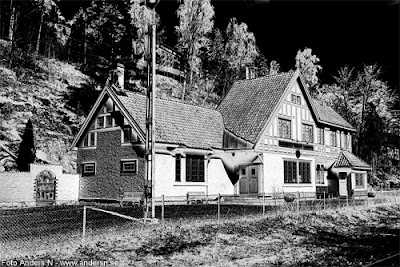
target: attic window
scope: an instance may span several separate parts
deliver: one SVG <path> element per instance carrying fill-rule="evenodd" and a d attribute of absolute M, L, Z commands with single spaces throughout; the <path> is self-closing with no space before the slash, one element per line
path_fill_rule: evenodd
<path fill-rule="evenodd" d="M 96 145 L 96 133 L 92 132 L 89 132 L 86 136 L 83 142 L 82 147 L 95 147 Z"/>
<path fill-rule="evenodd" d="M 130 126 L 124 126 L 123 130 L 122 131 L 122 143 L 129 143 L 138 142 L 137 137 Z"/>
<path fill-rule="evenodd" d="M 297 95 L 293 94 L 292 93 L 291 98 L 292 103 L 296 104 L 301 105 L 301 97 Z"/>

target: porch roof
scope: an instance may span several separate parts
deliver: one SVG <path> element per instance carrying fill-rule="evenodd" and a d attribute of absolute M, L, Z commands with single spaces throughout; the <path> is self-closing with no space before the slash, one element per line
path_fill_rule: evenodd
<path fill-rule="evenodd" d="M 367 170 L 371 169 L 371 166 L 367 163 L 355 155 L 348 151 L 341 151 L 341 152 L 338 157 L 333 166 L 337 168 L 342 167 L 347 167 L 359 169 L 363 169 Z"/>

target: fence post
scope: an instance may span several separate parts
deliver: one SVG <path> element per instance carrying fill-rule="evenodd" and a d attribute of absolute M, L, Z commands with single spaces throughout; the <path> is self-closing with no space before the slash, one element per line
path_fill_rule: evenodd
<path fill-rule="evenodd" d="M 300 198 L 300 194 L 297 190 L 297 195 L 296 199 L 297 201 L 296 202 L 297 206 L 296 204 L 297 208 L 296 206 L 297 210 L 297 213 L 299 213 L 299 208 Z"/>
<path fill-rule="evenodd" d="M 83 208 L 83 222 L 82 239 L 86 238 L 85 237 L 86 231 L 86 215 L 87 209 L 85 205 Z"/>
<path fill-rule="evenodd" d="M 189 192 L 187 192 L 186 197 L 187 201 L 187 205 L 191 204 L 189 202 Z"/>
<path fill-rule="evenodd" d="M 218 224 L 220 221 L 220 193 L 218 193 Z"/>
<path fill-rule="evenodd" d="M 326 194 L 324 189 L 323 195 L 323 199 L 324 197 L 323 201 L 324 207 L 324 211 L 326 208 Z"/>
<path fill-rule="evenodd" d="M 162 201 L 161 216 L 161 221 L 164 222 L 164 211 L 165 213 L 164 206 L 164 195 L 162 195 Z"/>
<path fill-rule="evenodd" d="M 262 209 L 262 215 L 265 216 L 265 192 L 263 192 L 263 202 L 262 206 L 263 204 Z"/>
<path fill-rule="evenodd" d="M 349 197 L 348 192 L 346 196 L 347 208 L 349 205 Z"/>

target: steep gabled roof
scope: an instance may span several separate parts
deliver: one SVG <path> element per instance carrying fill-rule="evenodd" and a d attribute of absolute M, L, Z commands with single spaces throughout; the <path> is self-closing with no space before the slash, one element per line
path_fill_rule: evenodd
<path fill-rule="evenodd" d="M 314 106 L 319 117 L 319 122 L 335 126 L 337 126 L 345 128 L 351 131 L 355 131 L 355 129 L 344 119 L 334 110 L 330 107 L 322 105 L 318 100 L 313 99 Z"/>
<path fill-rule="evenodd" d="M 338 157 L 338 158 L 334 164 L 334 167 L 338 168 L 339 167 L 346 167 L 362 169 L 371 169 L 371 166 L 367 163 L 355 155 L 348 151 L 341 151 L 341 152 Z"/>
<path fill-rule="evenodd" d="M 226 129 L 238 136 L 255 144 L 260 133 L 264 128 L 269 118 L 280 101 L 282 96 L 289 84 L 293 76 L 293 72 L 287 72 L 258 78 L 249 80 L 240 80 L 234 83 L 231 89 L 221 103 L 218 108 L 222 115 Z"/>
<path fill-rule="evenodd" d="M 156 104 L 156 128 L 155 132 L 156 136 L 156 142 L 176 144 L 182 145 L 193 148 L 222 148 L 223 126 L 222 117 L 218 111 L 168 100 L 156 99 L 155 106 Z M 137 123 L 143 132 L 145 131 L 146 97 L 140 94 L 130 92 L 126 92 L 126 96 L 117 95 L 117 97 L 132 117 Z"/>

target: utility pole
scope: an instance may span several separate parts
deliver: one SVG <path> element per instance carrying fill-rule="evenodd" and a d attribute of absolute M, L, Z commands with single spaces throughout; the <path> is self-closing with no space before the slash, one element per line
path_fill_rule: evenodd
<path fill-rule="evenodd" d="M 150 42 L 149 48 L 151 48 L 151 57 L 148 55 L 148 87 L 146 95 L 146 142 L 145 146 L 146 160 L 146 179 L 145 183 L 146 197 L 146 217 L 149 206 L 148 199 L 151 198 L 151 204 L 152 218 L 155 218 L 155 145 L 155 97 L 156 75 L 156 35 L 155 6 L 158 4 L 159 0 L 146 0 L 146 5 L 152 10 L 153 16 L 153 20 L 149 30 L 150 35 L 149 38 Z"/>

